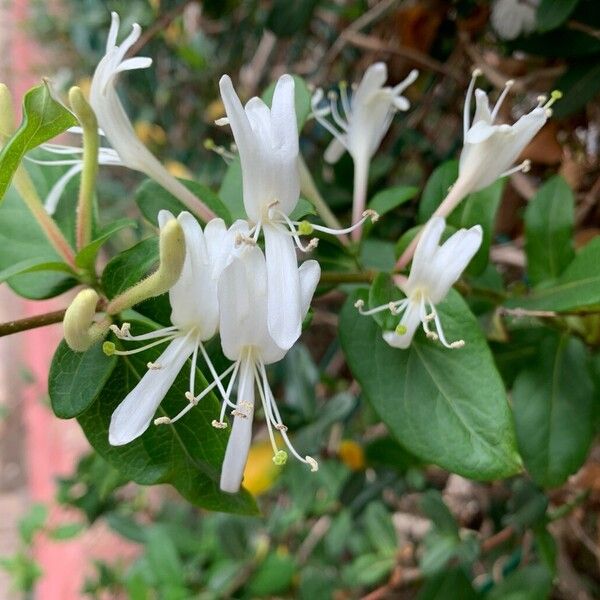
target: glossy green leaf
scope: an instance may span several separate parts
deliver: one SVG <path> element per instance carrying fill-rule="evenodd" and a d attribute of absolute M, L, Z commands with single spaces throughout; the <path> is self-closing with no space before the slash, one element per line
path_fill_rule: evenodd
<path fill-rule="evenodd" d="M 512 573 L 494 587 L 486 597 L 489 600 L 548 600 L 552 587 L 552 577 L 550 572 L 545 566 L 539 565 L 530 565 L 516 572 Z"/>
<path fill-rule="evenodd" d="M 562 177 L 556 176 L 548 180 L 529 203 L 525 212 L 525 219 L 527 266 L 528 276 L 533 284 L 538 284 L 544 281 L 558 278 L 574 257 L 573 243 L 574 203 L 573 193 Z"/>
<path fill-rule="evenodd" d="M 582 342 L 567 335 L 549 334 L 539 347 L 537 357 L 526 366 L 516 378 L 512 393 L 518 443 L 526 467 L 535 481 L 546 488 L 560 485 L 583 464 L 594 434 L 593 417 L 594 405 L 597 401 L 589 369 L 587 352 Z"/>
<path fill-rule="evenodd" d="M 41 262 L 35 259 L 26 259 L 0 271 L 0 284 L 17 275 L 28 273 L 44 271 L 50 271 L 66 273 L 73 276 L 73 271 L 65 263 L 59 262 Z"/>
<path fill-rule="evenodd" d="M 12 187 L 5 195 L 5 200 L 0 205 L 0 245 L 3 249 L 0 253 L 0 270 L 11 269 L 18 264 L 41 265 L 45 263 L 56 266 L 62 263 L 61 258 L 53 248 L 21 199 Z M 54 270 L 15 274 L 11 276 L 8 282 L 11 288 L 18 294 L 24 297 L 34 299 L 41 299 L 55 296 L 76 285 L 78 281 L 66 273 Z"/>
<path fill-rule="evenodd" d="M 157 216 L 160 210 L 165 209 L 171 211 L 176 217 L 181 211 L 190 211 L 183 203 L 153 180 L 147 179 L 136 189 L 135 199 L 141 212 L 150 223 L 157 225 Z M 181 183 L 207 205 L 214 213 L 228 224 L 232 222 L 232 216 L 222 199 L 209 188 L 195 181 L 180 179 Z"/>
<path fill-rule="evenodd" d="M 137 223 L 131 219 L 119 219 L 109 225 L 99 232 L 96 238 L 78 252 L 75 258 L 75 262 L 80 268 L 89 270 L 93 269 L 98 252 L 102 246 L 114 235 L 118 232 L 126 228 L 135 227 Z"/>
<path fill-rule="evenodd" d="M 396 186 L 384 190 L 375 194 L 368 204 L 368 208 L 376 211 L 380 217 L 393 210 L 406 202 L 415 198 L 418 192 L 418 188 L 411 186 Z"/>
<path fill-rule="evenodd" d="M 454 160 L 450 160 L 437 167 L 430 176 L 423 191 L 419 206 L 418 219 L 420 223 L 425 223 L 441 203 L 448 193 L 449 189 L 455 182 L 458 176 L 458 161 Z"/>
<path fill-rule="evenodd" d="M 296 571 L 296 566 L 294 558 L 288 554 L 283 553 L 271 552 L 259 566 L 248 582 L 248 591 L 251 597 L 269 597 L 278 596 L 284 594 L 290 587 Z"/>
<path fill-rule="evenodd" d="M 536 17 L 538 30 L 541 32 L 549 31 L 558 27 L 566 21 L 572 13 L 580 0 L 542 0 L 538 7 Z"/>
<path fill-rule="evenodd" d="M 319 0 L 295 0 L 293 3 L 288 0 L 274 0 L 271 10 L 268 15 L 267 20 L 267 27 L 271 30 L 279 37 L 290 37 L 296 35 L 308 26 Z"/>
<path fill-rule="evenodd" d="M 53 411 L 57 417 L 67 419 L 75 417 L 83 412 L 95 401 L 117 364 L 117 356 L 107 357 L 102 350 L 102 343 L 98 343 L 85 352 L 75 352 L 69 348 L 65 341 L 62 341 L 55 352 L 50 369 L 48 381 L 48 390 Z"/>
<path fill-rule="evenodd" d="M 0 201 L 3 197 L 13 176 L 25 154 L 29 151 L 63 132 L 70 127 L 77 125 L 77 121 L 73 114 L 54 98 L 47 83 L 45 82 L 27 91 L 23 101 L 23 120 L 19 127 L 0 152 Z"/>
<path fill-rule="evenodd" d="M 555 87 L 563 92 L 563 97 L 557 102 L 553 108 L 555 117 L 562 118 L 568 116 L 580 110 L 600 92 L 600 65 L 594 57 L 587 60 L 578 62 L 570 66 L 568 70 L 557 80 Z"/>
<path fill-rule="evenodd" d="M 228 437 L 229 430 L 216 430 L 210 423 L 219 415 L 220 405 L 214 394 L 209 394 L 183 418 L 172 425 L 162 426 L 151 425 L 141 437 L 123 446 L 111 446 L 108 441 L 108 429 L 112 412 L 138 382 L 145 372 L 147 363 L 156 361 L 163 348 L 156 347 L 134 355 L 118 358 L 117 366 L 94 403 L 83 413 L 78 416 L 78 420 L 88 439 L 96 451 L 127 478 L 145 485 L 168 483 L 174 486 L 189 502 L 208 509 L 249 514 L 257 512 L 254 500 L 245 490 L 235 494 L 226 494 L 219 490 L 220 470 Z M 188 403 L 184 395 L 189 388 L 189 366 L 185 365 L 163 401 L 156 415 L 174 416 Z M 196 374 L 196 394 L 208 384 L 199 370 Z M 150 328 L 138 322 L 132 322 L 132 330 L 136 333 L 145 333 Z"/>
<path fill-rule="evenodd" d="M 481 597 L 475 591 L 470 580 L 465 573 L 463 569 L 451 569 L 427 579 L 416 600 L 448 600 L 453 597 L 459 600 L 476 600 Z"/>
<path fill-rule="evenodd" d="M 600 263 L 600 237 L 596 237 L 580 251 L 558 279 L 553 284 L 536 287 L 528 296 L 510 299 L 506 304 L 511 307 L 521 307 L 527 309 L 559 311 L 569 311 L 594 306 L 600 304 L 600 271 L 598 267 Z"/>
<path fill-rule="evenodd" d="M 486 480 L 506 477 L 519 471 L 520 463 L 516 448 L 513 424 L 504 387 L 478 323 L 458 293 L 452 291 L 438 309 L 447 339 L 465 339 L 466 346 L 457 350 L 449 350 L 429 340 L 419 331 L 409 349 L 401 350 L 390 347 L 381 337 L 381 331 L 373 319 L 359 315 L 354 306 L 357 296 L 350 297 L 341 312 L 340 337 L 351 371 L 361 385 L 365 397 L 401 444 L 418 457 L 470 478 Z"/>

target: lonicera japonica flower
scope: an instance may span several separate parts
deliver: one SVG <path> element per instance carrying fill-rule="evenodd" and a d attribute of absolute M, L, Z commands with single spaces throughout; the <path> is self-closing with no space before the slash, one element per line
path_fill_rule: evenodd
<path fill-rule="evenodd" d="M 446 348 L 458 348 L 464 345 L 463 339 L 449 343 L 444 334 L 441 321 L 435 306 L 445 298 L 452 286 L 458 279 L 482 243 L 482 229 L 479 225 L 466 229 L 461 229 L 439 246 L 440 239 L 445 227 L 445 220 L 440 217 L 432 217 L 424 228 L 415 252 L 408 280 L 400 286 L 407 298 L 368 310 L 363 310 L 364 302 L 360 299 L 356 304 L 363 315 L 369 315 L 389 309 L 394 314 L 402 314 L 401 321 L 395 331 L 385 331 L 382 336 L 388 344 L 397 348 L 408 348 L 420 323 L 428 338 L 439 340 Z M 430 329 L 430 323 L 434 324 L 435 331 Z"/>
<path fill-rule="evenodd" d="M 494 0 L 490 20 L 493 28 L 503 40 L 512 40 L 523 34 L 531 33 L 535 28 L 536 24 L 536 11 L 539 4 L 540 0 Z"/>
<path fill-rule="evenodd" d="M 268 314 L 268 267 L 263 252 L 256 246 L 241 244 L 232 260 L 221 275 L 218 292 L 220 307 L 220 333 L 223 353 L 234 362 L 233 371 L 224 400 L 220 418 L 212 423 L 217 428 L 227 427 L 224 419 L 227 406 L 232 406 L 233 424 L 222 467 L 220 485 L 222 491 L 237 492 L 241 484 L 251 442 L 256 388 L 262 405 L 274 454 L 273 460 L 277 464 L 284 464 L 288 454 L 278 447 L 275 432 L 279 432 L 287 447 L 296 458 L 316 470 L 317 462 L 310 457 L 302 457 L 291 444 L 268 382 L 266 365 L 282 360 L 288 349 L 280 346 L 270 333 Z M 297 269 L 299 285 L 299 305 L 301 318 L 306 315 L 320 275 L 320 267 L 315 260 L 307 260 Z M 237 382 L 237 402 L 233 404 L 228 397 Z M 284 311 L 288 295 L 280 299 Z"/>
<path fill-rule="evenodd" d="M 319 123 L 335 136 L 325 153 L 325 160 L 331 163 L 337 162 L 346 149 L 353 158 L 355 168 L 354 183 L 353 222 L 358 221 L 365 207 L 369 166 L 371 159 L 389 128 L 395 112 L 408 110 L 411 104 L 402 94 L 407 87 L 415 81 L 418 76 L 418 71 L 414 70 L 401 82 L 393 87 L 384 85 L 387 79 L 387 66 L 379 61 L 368 68 L 354 93 L 349 98 L 346 84 L 340 85 L 341 113 L 338 107 L 338 95 L 334 92 L 330 93 L 328 106 L 319 108 L 324 92 L 319 88 L 312 97 L 313 114 Z M 360 230 L 356 229 L 353 233 L 355 238 L 360 238 Z M 326 119 L 331 116 L 333 123 Z"/>
<path fill-rule="evenodd" d="M 112 445 L 126 444 L 138 437 L 147 429 L 158 407 L 188 358 L 192 357 L 189 388 L 186 397 L 189 403 L 178 417 L 185 413 L 215 387 L 224 390 L 221 380 L 231 372 L 233 368 L 218 376 L 202 344 L 216 334 L 219 322 L 219 308 L 217 292 L 218 279 L 227 262 L 234 243 L 233 229 L 227 230 L 222 219 L 215 219 L 209 222 L 203 231 L 196 219 L 190 213 L 184 212 L 177 217 L 185 236 L 186 254 L 181 275 L 168 293 L 172 311 L 171 326 L 149 333 L 135 336 L 130 333 L 130 326 L 126 323 L 120 328 L 112 326 L 113 331 L 121 340 L 150 342 L 140 347 L 125 351 L 116 350 L 113 343 L 105 341 L 105 353 L 123 355 L 133 354 L 163 343 L 170 343 L 155 363 L 148 363 L 148 370 L 136 386 L 119 405 L 113 413 L 109 430 L 109 440 Z M 199 351 L 207 364 L 214 381 L 198 395 L 194 394 L 197 356 Z M 162 229 L 173 216 L 167 211 L 160 211 L 159 224 Z M 166 422 L 164 417 L 159 422 Z"/>
<path fill-rule="evenodd" d="M 289 216 L 298 202 L 300 189 L 298 167 L 299 145 L 294 96 L 294 79 L 289 75 L 282 75 L 275 86 L 271 109 L 258 97 L 251 98 L 243 107 L 235 91 L 230 78 L 225 74 L 220 81 L 220 89 L 227 116 L 217 122 L 221 125 L 229 123 L 239 152 L 242 170 L 244 208 L 252 225 L 244 242 L 255 245 L 262 230 L 264 235 L 267 278 L 267 322 L 270 335 L 281 348 L 289 349 L 300 334 L 302 318 L 300 284 L 294 241 L 300 250 L 307 251 L 314 247 L 316 239 L 304 246 L 298 236 L 315 230 L 336 234 L 346 233 L 352 229 L 334 230 L 318 225 L 290 221 Z"/>

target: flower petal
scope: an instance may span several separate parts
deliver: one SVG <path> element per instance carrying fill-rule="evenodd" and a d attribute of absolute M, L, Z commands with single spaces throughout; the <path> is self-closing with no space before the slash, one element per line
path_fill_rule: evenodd
<path fill-rule="evenodd" d="M 265 238 L 265 253 L 267 273 L 267 283 L 268 329 L 274 341 L 282 348 L 289 349 L 296 341 L 300 335 L 302 318 L 301 311 L 300 285 L 296 254 L 293 240 L 282 227 L 266 224 L 263 229 Z"/>
<path fill-rule="evenodd" d="M 240 381 L 238 391 L 238 411 L 245 416 L 238 415 L 234 417 L 232 429 L 228 442 L 222 466 L 220 482 L 220 489 L 225 492 L 232 493 L 237 493 L 240 489 L 252 437 L 252 428 L 254 409 L 254 382 L 253 365 L 249 358 L 243 361 L 241 368 Z"/>
<path fill-rule="evenodd" d="M 319 263 L 315 260 L 307 260 L 298 268 L 300 283 L 301 305 L 301 313 L 303 320 L 306 315 L 310 306 L 314 293 L 320 279 L 321 269 Z"/>
<path fill-rule="evenodd" d="M 189 336 L 182 336 L 172 341 L 155 363 L 161 365 L 161 369 L 149 369 L 136 386 L 119 405 L 112 414 L 109 430 L 109 443 L 114 446 L 127 444 L 143 434 L 148 427 L 159 405 L 176 378 L 187 359 L 192 353 L 196 344 L 195 338 Z"/>
<path fill-rule="evenodd" d="M 432 217 L 424 227 L 417 245 L 412 262 L 409 278 L 405 287 L 408 295 L 426 275 L 434 256 L 438 249 L 439 242 L 445 228 L 445 219 L 442 217 Z"/>
<path fill-rule="evenodd" d="M 421 321 L 420 316 L 420 305 L 414 302 L 409 302 L 401 320 L 400 325 L 406 329 L 403 334 L 399 334 L 395 331 L 387 331 L 383 332 L 383 339 L 391 346 L 397 348 L 404 349 L 408 348 Z"/>

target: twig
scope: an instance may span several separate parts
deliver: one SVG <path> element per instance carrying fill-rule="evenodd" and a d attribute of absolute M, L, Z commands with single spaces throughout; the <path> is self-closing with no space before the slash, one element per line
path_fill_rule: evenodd
<path fill-rule="evenodd" d="M 352 33 L 357 33 L 383 16 L 389 10 L 395 6 L 393 5 L 399 4 L 400 0 L 382 0 L 343 30 L 322 59 L 321 64 L 322 65 L 315 79 L 316 81 L 320 81 L 320 76 L 339 54 L 349 40 L 347 36 Z"/>
<path fill-rule="evenodd" d="M 600 195 L 600 177 L 598 177 L 591 188 L 584 197 L 582 201 L 576 209 L 575 220 L 576 224 L 579 225 L 584 221 L 591 209 L 595 206 Z"/>
<path fill-rule="evenodd" d="M 507 526 L 507 527 L 498 532 L 490 537 L 483 541 L 481 545 L 481 551 L 485 553 L 489 552 L 509 540 L 515 534 L 515 530 L 513 526 Z"/>
<path fill-rule="evenodd" d="M 169 11 L 166 12 L 162 15 L 146 30 L 144 32 L 139 39 L 130 49 L 127 53 L 127 57 L 136 56 L 145 45 L 156 35 L 168 27 L 168 25 L 184 12 L 185 8 L 191 3 L 191 0 L 186 0 Z"/>
<path fill-rule="evenodd" d="M 65 316 L 66 309 L 63 309 L 52 312 L 7 322 L 7 323 L 0 324 L 0 337 L 11 335 L 19 332 L 37 328 L 61 322 Z"/>
<path fill-rule="evenodd" d="M 327 515 L 323 515 L 317 520 L 300 546 L 296 554 L 297 561 L 300 565 L 304 564 L 316 546 L 330 528 L 331 524 L 331 517 Z"/>
<path fill-rule="evenodd" d="M 460 73 L 455 70 L 419 51 L 408 47 L 384 43 L 378 39 L 364 34 L 349 31 L 343 34 L 344 38 L 351 44 L 357 47 L 369 50 L 391 54 L 403 57 L 425 68 L 441 73 L 450 77 L 461 83 L 463 82 L 464 78 Z"/>

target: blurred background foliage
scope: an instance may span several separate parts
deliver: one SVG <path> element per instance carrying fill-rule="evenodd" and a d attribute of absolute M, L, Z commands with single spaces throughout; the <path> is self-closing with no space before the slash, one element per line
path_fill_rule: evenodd
<path fill-rule="evenodd" d="M 366 598 L 532 600 L 554 598 L 591 599 L 600 596 L 599 560 L 600 460 L 595 449 L 581 471 L 562 485 L 546 491 L 526 476 L 483 485 L 420 463 L 390 437 L 352 383 L 337 341 L 335 312 L 315 312 L 315 326 L 274 370 L 276 395 L 300 449 L 321 454 L 321 468 L 313 478 L 292 461 L 278 474 L 259 432 L 249 460 L 247 488 L 260 499 L 261 517 L 243 517 L 198 511 L 168 489 L 147 489 L 124 482 L 116 470 L 95 454 L 84 457 L 71 477 L 58 482 L 58 500 L 79 510 L 88 524 L 102 518 L 117 533 L 139 545 L 139 556 L 131 565 L 98 563 L 84 590 L 90 597 L 183 598 Z M 518 117 L 530 107 L 539 91 L 559 87 L 565 94 L 552 121 L 524 152 L 534 163 L 533 176 L 539 183 L 558 171 L 573 189 L 577 204 L 577 243 L 597 234 L 598 159 L 600 68 L 600 5 L 596 0 L 528 1 L 537 17 L 530 31 L 507 32 L 492 26 L 493 11 L 513 9 L 519 0 L 478 1 L 254 0 L 167 1 L 163 0 L 62 0 L 60 12 L 39 1 L 30 25 L 56 67 L 52 81 L 63 91 L 75 83 L 86 89 L 103 49 L 112 9 L 120 13 L 124 31 L 134 22 L 142 24 L 141 54 L 154 58 L 153 68 L 125 75 L 120 82 L 120 94 L 141 138 L 179 176 L 190 176 L 216 189 L 227 168 L 220 155 L 205 148 L 207 138 L 227 148 L 231 136 L 213 124 L 223 113 L 216 82 L 223 73 L 231 74 L 246 99 L 261 92 L 281 73 L 294 72 L 315 86 L 334 87 L 342 79 L 353 83 L 374 60 L 386 60 L 392 84 L 416 66 L 423 75 L 408 93 L 414 109 L 397 117 L 372 166 L 370 193 L 399 184 L 422 187 L 436 167 L 457 155 L 462 139 L 462 100 L 474 64 L 483 69 L 489 88 L 501 88 L 507 78 L 514 78 L 514 95 L 503 116 Z M 322 167 L 321 156 L 330 136 L 310 120 L 302 131 L 302 151 L 327 202 L 343 217 L 351 204 L 352 164 L 347 154 L 335 167 Z M 3 562 L 20 589 L 31 590 L 39 573 L 29 551 L 33 531 L 65 538 L 80 531 L 75 525 L 60 532 L 46 528 L 44 509 L 36 506 L 21 526 L 22 548 Z M 505 189 L 494 241 L 520 238 L 525 200 L 535 194 L 529 179 L 518 176 Z M 99 196 L 109 213 L 137 215 L 133 201 L 124 206 L 124 194 L 138 184 L 138 175 L 103 168 Z M 418 203 L 404 202 L 394 218 L 380 224 L 376 243 L 389 246 L 418 219 Z M 498 366 L 509 383 L 514 378 L 516 362 L 531 354 L 531 328 L 519 356 L 497 353 Z M 320 306 L 340 306 L 336 295 L 319 299 Z M 507 260 L 505 270 L 519 267 Z"/>

